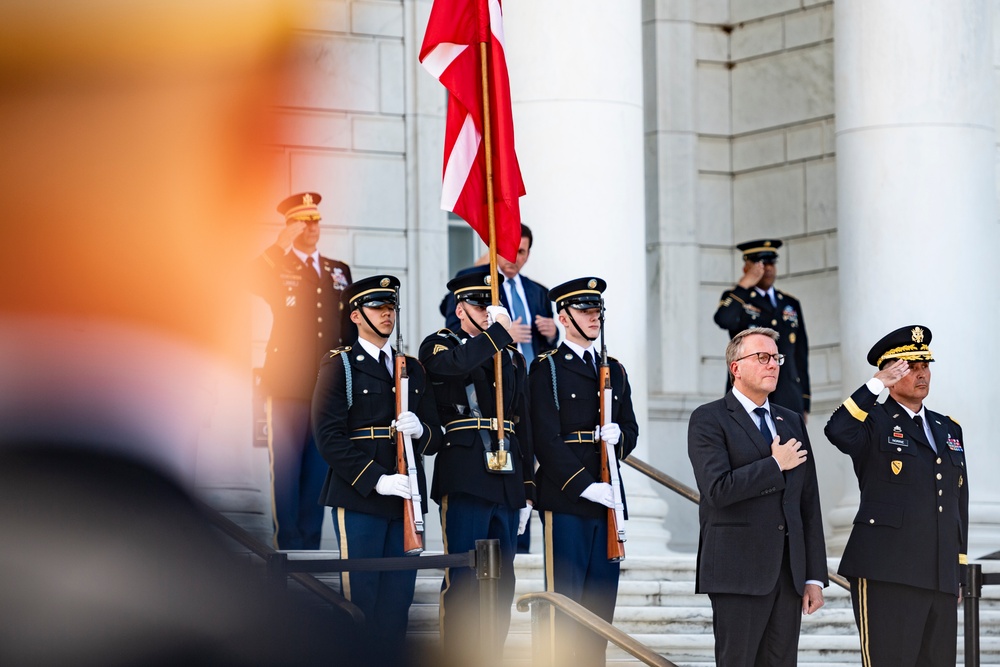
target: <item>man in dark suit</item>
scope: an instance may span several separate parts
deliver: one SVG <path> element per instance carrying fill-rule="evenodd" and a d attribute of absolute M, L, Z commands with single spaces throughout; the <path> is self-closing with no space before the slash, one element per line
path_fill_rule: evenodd
<path fill-rule="evenodd" d="M 795 665 L 801 617 L 823 606 L 822 588 L 828 583 L 822 518 L 816 472 L 802 415 L 769 402 L 768 397 L 775 388 L 783 358 L 778 352 L 777 332 L 768 328 L 756 328 L 737 333 L 727 346 L 726 357 L 733 389 L 723 398 L 696 408 L 689 421 L 688 449 L 701 497 L 696 592 L 709 594 L 712 603 L 716 662 L 723 667 Z"/>
<path fill-rule="evenodd" d="M 282 549 L 319 549 L 322 530 L 323 508 L 318 501 L 327 467 L 315 447 L 310 426 L 310 407 L 320 359 L 330 350 L 353 340 L 354 327 L 341 307 L 340 294 L 351 282 L 350 269 L 346 264 L 320 255 L 317 246 L 320 234 L 319 193 L 292 194 L 276 207 L 287 222 L 277 239 L 254 263 L 252 289 L 269 303 L 273 318 L 261 383 L 267 396 L 268 437 L 271 461 L 275 547 Z"/>
<path fill-rule="evenodd" d="M 611 413 L 600 430 L 598 365 L 601 353 L 593 342 L 601 335 L 604 283 L 600 278 L 578 278 L 551 289 L 550 298 L 557 304 L 559 321 L 565 326 L 566 338 L 559 348 L 540 355 L 529 376 L 533 441 L 540 466 L 536 474 L 538 500 L 536 505 L 545 527 L 545 590 L 560 593 L 584 605 L 610 624 L 613 619 L 619 580 L 620 562 L 608 558 L 608 508 L 616 507 L 612 485 L 601 481 L 601 448 L 609 445 L 615 448 L 615 465 L 636 447 L 638 426 L 633 409 L 629 382 L 624 367 L 616 360 L 608 358 L 613 399 Z M 556 620 L 563 664 L 604 666 L 607 641 L 559 615 Z M 624 486 L 619 483 L 620 499 L 624 506 Z"/>
<path fill-rule="evenodd" d="M 436 459 L 431 495 L 439 503 L 445 551 L 458 554 L 475 548 L 476 539 L 498 539 L 500 544 L 501 562 L 497 609 L 496 646 L 482 647 L 493 657 L 499 656 L 507 634 L 514 591 L 514 558 L 517 536 L 527 525 L 535 495 L 532 442 L 527 397 L 527 370 L 524 358 L 512 344 L 510 318 L 502 307 L 491 306 L 490 281 L 504 279 L 498 274 L 491 276 L 488 266 L 448 282 L 448 288 L 455 296 L 462 329 L 455 333 L 445 328 L 425 338 L 418 353 L 431 379 L 440 421 L 447 429 Z M 483 656 L 473 654 L 478 641 L 479 603 L 477 578 L 471 568 L 447 568 L 441 594 L 441 631 L 446 655 L 457 665 L 473 664 Z M 499 456 L 494 355 L 499 352 L 502 360 L 503 422 L 506 456 Z"/>
<path fill-rule="evenodd" d="M 519 349 L 531 365 L 537 355 L 554 347 L 558 339 L 558 331 L 555 324 L 553 307 L 545 287 L 521 274 L 521 270 L 528 259 L 533 241 L 532 231 L 527 225 L 521 224 L 521 239 L 517 257 L 511 261 L 498 256 L 498 269 L 503 273 L 505 280 L 500 295 L 502 304 L 513 317 L 510 334 Z M 446 328 L 456 332 L 461 328 L 456 315 L 454 297 L 450 292 L 443 298 L 440 308 L 446 319 Z M 455 276 L 463 275 L 464 269 Z"/>
<path fill-rule="evenodd" d="M 824 433 L 837 448 L 851 456 L 861 491 L 860 506 L 838 572 L 850 579 L 853 605 L 861 639 L 864 665 L 956 665 L 957 601 L 961 599 L 962 567 L 967 561 L 969 492 L 962 431 L 956 420 L 925 408 L 924 402 L 930 387 L 931 331 L 922 325 L 909 325 L 887 334 L 870 349 L 866 360 L 879 370 L 832 414 Z M 886 387 L 890 395 L 881 406 L 876 400 Z"/>
<path fill-rule="evenodd" d="M 805 415 L 810 411 L 811 393 L 808 366 L 808 340 L 801 305 L 795 297 L 774 288 L 778 250 L 783 245 L 781 240 L 763 239 L 742 243 L 736 247 L 743 252 L 744 264 L 742 277 L 735 287 L 722 294 L 714 320 L 719 327 L 726 329 L 731 337 L 746 329 L 754 327 L 770 327 L 779 333 L 778 350 L 785 358 L 777 386 L 769 398 L 771 402 Z M 731 386 L 727 381 L 727 391 Z"/>
<path fill-rule="evenodd" d="M 389 339 L 395 326 L 398 279 L 393 276 L 378 275 L 356 282 L 343 292 L 344 305 L 360 334 L 354 347 L 342 347 L 328 353 L 321 364 L 312 404 L 313 425 L 318 449 L 329 466 L 322 492 L 322 503 L 335 508 L 334 526 L 342 557 L 359 558 L 397 557 L 404 555 L 404 503 L 412 498 L 408 475 L 397 473 L 397 447 L 395 430 L 412 437 L 421 503 L 420 517 L 426 512 L 426 491 L 422 463 L 423 454 L 433 454 L 440 441 L 440 429 L 434 399 L 421 364 L 414 358 L 406 358 L 408 381 L 408 410 L 396 414 L 394 354 Z M 366 636 L 377 652 L 373 664 L 402 664 L 409 607 L 413 600 L 416 570 L 342 573 L 342 593 L 364 611 Z"/>

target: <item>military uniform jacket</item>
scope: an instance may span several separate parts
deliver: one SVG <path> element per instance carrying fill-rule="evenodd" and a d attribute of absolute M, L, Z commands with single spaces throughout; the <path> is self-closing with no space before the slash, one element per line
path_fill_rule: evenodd
<path fill-rule="evenodd" d="M 494 353 L 502 349 L 502 380 L 504 399 L 504 420 L 516 423 L 513 432 L 507 432 L 507 447 L 513 462 L 513 474 L 497 474 L 486 470 L 484 459 L 485 448 L 481 433 L 488 433 L 492 449 L 497 447 L 497 431 L 455 430 L 446 433 L 435 462 L 431 496 L 438 502 L 449 493 L 460 492 L 513 508 L 524 508 L 526 499 L 534 500 L 534 463 L 527 395 L 527 374 L 525 358 L 516 349 L 508 332 L 498 323 L 474 337 L 444 329 L 425 338 L 420 349 L 420 357 L 431 380 L 442 426 L 471 416 L 466 386 L 472 383 L 483 418 L 495 418 Z"/>
<path fill-rule="evenodd" d="M 731 391 L 725 397 L 696 408 L 689 419 L 688 451 L 701 497 L 699 507 L 700 534 L 697 558 L 696 592 L 753 595 L 764 595 L 772 591 L 778 578 L 787 541 L 789 565 L 796 590 L 801 596 L 807 579 L 828 583 L 826 554 L 822 516 L 814 456 L 802 416 L 772 403 L 771 415 L 781 443 L 795 437 L 809 454 L 805 462 L 788 471 L 781 471 L 755 421 L 746 411 Z"/>
<path fill-rule="evenodd" d="M 273 319 L 262 376 L 265 391 L 273 397 L 311 400 L 320 360 L 326 352 L 345 343 L 353 342 L 354 327 L 340 303 L 340 293 L 351 284 L 350 268 L 344 263 L 320 256 L 322 276 L 299 260 L 298 256 L 291 250 L 285 255 L 277 245 L 271 245 L 253 264 L 252 290 L 265 299 L 270 307 Z"/>
<path fill-rule="evenodd" d="M 535 455 L 540 464 L 535 476 L 538 488 L 536 508 L 540 511 L 550 511 L 594 518 L 607 517 L 607 507 L 580 498 L 580 493 L 593 483 L 600 482 L 600 450 L 603 442 L 566 442 L 563 437 L 574 432 L 585 431 L 592 434 L 599 422 L 599 385 L 597 372 L 563 343 L 559 348 L 539 356 L 530 373 L 531 417 Z M 611 420 L 620 426 L 621 438 L 615 448 L 618 460 L 625 458 L 637 446 L 638 426 L 632 405 L 630 385 L 624 368 L 617 360 L 609 359 L 610 375 L 613 396 Z M 623 502 L 625 497 L 623 485 L 621 489 Z"/>
<path fill-rule="evenodd" d="M 386 368 L 359 345 L 329 352 L 321 363 L 312 404 L 312 421 L 316 445 L 329 467 L 320 498 L 322 504 L 392 518 L 403 517 L 403 499 L 395 496 L 382 496 L 374 490 L 381 475 L 396 474 L 397 443 L 395 438 L 352 438 L 352 431 L 367 427 L 389 427 L 396 416 L 395 383 Z M 408 408 L 423 422 L 424 431 L 421 438 L 412 440 L 423 507 L 426 514 L 426 485 L 422 462 L 423 454 L 433 454 L 440 442 L 440 430 L 433 397 L 423 368 L 417 359 L 406 357 L 409 382 Z M 351 406 L 348 408 L 348 389 L 344 363 L 351 367 Z"/>
<path fill-rule="evenodd" d="M 800 302 L 795 297 L 775 289 L 777 308 L 772 306 L 769 298 L 758 293 L 754 287 L 748 290 L 738 286 L 723 293 L 714 320 L 717 325 L 727 330 L 731 338 L 743 330 L 754 327 L 769 327 L 781 334 L 777 342 L 778 352 L 786 357 L 780 371 L 776 390 L 770 394 L 769 401 L 800 413 L 810 411 L 811 393 L 808 366 L 808 340 Z M 727 391 L 732 387 L 727 381 Z"/>
<path fill-rule="evenodd" d="M 825 428 L 826 437 L 841 451 L 851 456 L 861 491 L 860 505 L 839 569 L 841 575 L 903 584 L 957 595 L 968 546 L 968 508 L 969 498 L 962 429 L 955 421 L 941 414 L 925 410 L 938 452 L 933 451 L 923 431 L 891 396 L 883 405 L 876 405 L 877 396 L 863 385 L 833 413 Z"/>

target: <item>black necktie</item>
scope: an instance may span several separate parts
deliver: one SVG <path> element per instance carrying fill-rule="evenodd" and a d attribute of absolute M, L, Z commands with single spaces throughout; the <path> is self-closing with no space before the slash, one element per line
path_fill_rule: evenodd
<path fill-rule="evenodd" d="M 313 256 L 309 255 L 306 262 L 308 268 L 315 274 L 318 276 L 321 275 L 317 265 L 314 260 Z"/>
<path fill-rule="evenodd" d="M 764 407 L 754 408 L 753 412 L 759 416 L 759 430 L 769 445 L 773 441 L 773 436 L 767 423 L 766 418 L 768 411 Z"/>
<path fill-rule="evenodd" d="M 596 373 L 596 369 L 594 357 L 590 350 L 585 351 L 583 359 L 588 367 L 589 368 Z"/>
<path fill-rule="evenodd" d="M 379 354 L 379 361 L 381 364 L 388 372 L 390 377 L 393 377 L 393 370 L 389 363 L 388 357 L 387 353 L 382 349 Z"/>
<path fill-rule="evenodd" d="M 923 420 L 920 415 L 914 415 L 913 420 L 920 430 L 921 434 L 923 434 L 926 439 L 927 434 L 924 428 Z M 936 446 L 932 438 L 928 438 L 928 441 L 933 450 L 937 452 Z"/>

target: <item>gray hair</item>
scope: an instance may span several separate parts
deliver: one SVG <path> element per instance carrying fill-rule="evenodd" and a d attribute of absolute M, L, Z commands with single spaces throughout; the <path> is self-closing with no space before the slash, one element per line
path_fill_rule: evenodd
<path fill-rule="evenodd" d="M 762 335 L 768 337 L 776 343 L 781 335 L 778 332 L 770 328 L 762 327 L 753 327 L 742 331 L 733 336 L 726 349 L 726 360 L 730 383 L 733 383 L 735 379 L 731 370 L 732 363 L 743 356 L 743 342 L 748 336 L 755 335 Z"/>

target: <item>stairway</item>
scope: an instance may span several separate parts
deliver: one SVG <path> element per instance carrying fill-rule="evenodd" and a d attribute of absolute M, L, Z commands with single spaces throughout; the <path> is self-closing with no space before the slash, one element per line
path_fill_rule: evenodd
<path fill-rule="evenodd" d="M 694 555 L 666 555 L 661 557 L 629 557 L 623 564 L 614 625 L 682 667 L 706 667 L 714 664 L 711 610 L 708 596 L 694 594 Z M 816 613 L 803 619 L 799 653 L 799 667 L 834 667 L 861 664 L 858 635 L 854 623 L 849 592 L 832 585 L 824 591 L 826 605 Z M 416 646 L 434 646 L 438 637 L 438 603 L 442 571 L 424 570 L 418 573 L 415 598 L 410 615 L 410 635 Z M 999 587 L 986 587 L 980 607 L 981 635 L 981 665 L 1000 664 L 1000 592 Z M 505 662 L 512 667 L 531 664 L 530 614 L 514 609 L 505 651 Z M 516 595 L 543 589 L 543 556 L 535 554 L 519 554 L 515 561 L 517 578 Z M 637 661 L 616 647 L 609 646 L 608 665 L 637 665 Z M 960 641 L 958 647 L 960 665 L 964 648 Z M 963 632 L 960 614 L 959 633 Z"/>

